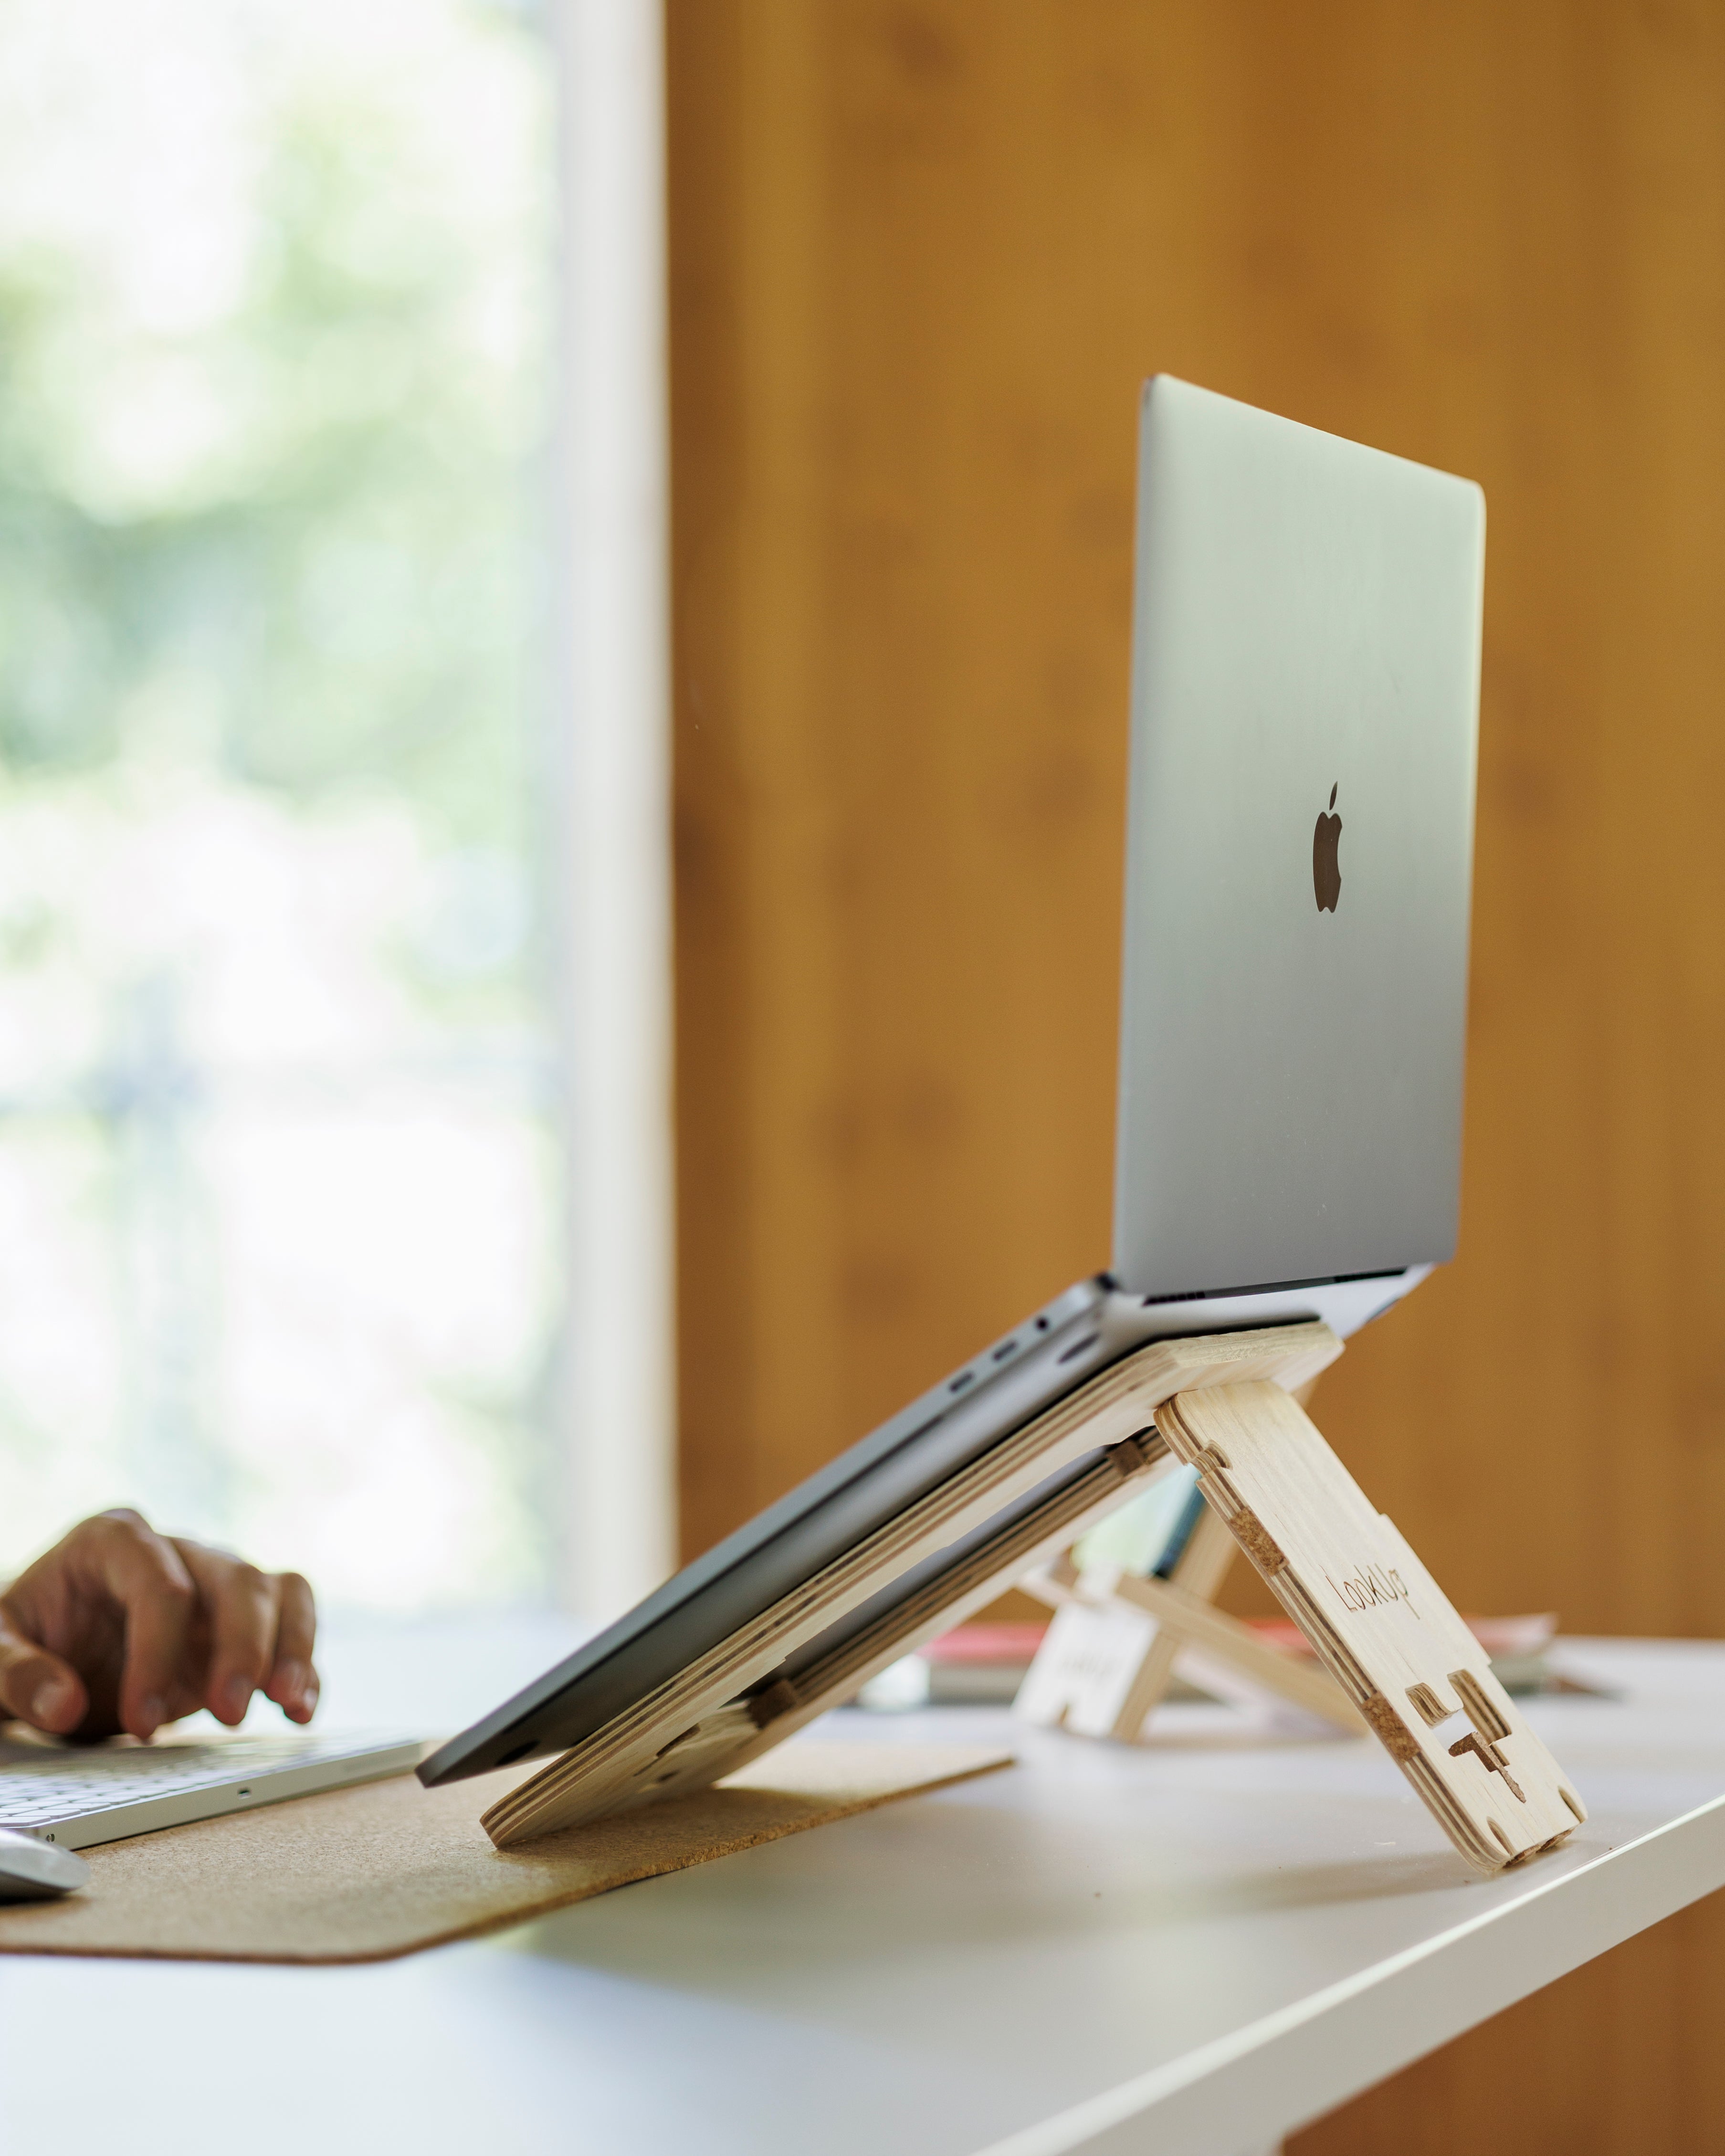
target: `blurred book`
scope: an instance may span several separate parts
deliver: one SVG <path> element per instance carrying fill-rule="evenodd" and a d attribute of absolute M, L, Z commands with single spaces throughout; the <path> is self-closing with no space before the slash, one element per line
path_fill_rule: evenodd
<path fill-rule="evenodd" d="M 1110 1564 L 1144 1577 L 1169 1578 L 1187 1548 L 1205 1506 L 1195 1467 L 1181 1466 L 1158 1477 L 1147 1490 L 1108 1516 L 1077 1541 L 1070 1553 L 1080 1573 L 1096 1564 Z"/>
<path fill-rule="evenodd" d="M 1553 1663 L 1551 1653 L 1557 1635 L 1558 1616 L 1550 1612 L 1497 1617 L 1468 1615 L 1463 1619 L 1488 1656 L 1491 1671 L 1511 1695 L 1523 1697 L 1557 1693 L 1600 1696 L 1603 1688 Z M 1287 1651 L 1308 1657 L 1314 1654 L 1310 1644 L 1293 1622 L 1285 1619 L 1260 1619 L 1250 1620 L 1260 1635 Z"/>
<path fill-rule="evenodd" d="M 961 1625 L 887 1667 L 862 1687 L 856 1703 L 873 1712 L 906 1712 L 925 1707 L 1010 1706 L 1047 1629 L 1046 1624 L 976 1622 Z M 1493 1672 L 1511 1694 L 1522 1697 L 1562 1693 L 1600 1696 L 1602 1687 L 1553 1664 L 1550 1652 L 1556 1636 L 1557 1619 L 1552 1612 L 1504 1617 L 1469 1617 L 1466 1620 L 1487 1655 Z M 1290 1652 L 1310 1658 L 1314 1651 L 1296 1626 L 1285 1618 L 1250 1620 L 1260 1635 Z M 1165 1697 L 1194 1700 L 1214 1696 L 1176 1677 Z"/>

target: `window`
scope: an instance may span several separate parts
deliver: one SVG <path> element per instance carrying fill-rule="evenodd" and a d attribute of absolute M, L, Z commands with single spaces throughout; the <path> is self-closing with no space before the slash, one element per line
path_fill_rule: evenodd
<path fill-rule="evenodd" d="M 552 895 L 562 886 L 547 613 L 548 403 L 555 321 L 557 71 L 543 23 L 492 0 L 0 0 L 0 1568 L 89 1509 L 129 1497 L 170 1525 L 305 1568 L 332 1601 L 402 1607 L 547 1595 L 557 1568 L 564 1119 Z"/>

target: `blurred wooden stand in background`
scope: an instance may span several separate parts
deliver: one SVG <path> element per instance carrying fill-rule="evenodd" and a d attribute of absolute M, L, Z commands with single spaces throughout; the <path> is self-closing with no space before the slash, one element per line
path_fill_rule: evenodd
<path fill-rule="evenodd" d="M 1055 1613 L 1015 1701 L 1015 1713 L 1034 1724 L 1124 1743 L 1142 1742 L 1147 1722 L 1178 1676 L 1231 1703 L 1265 1693 L 1356 1737 L 1369 1733 L 1364 1719 L 1322 1666 L 1270 1642 L 1251 1626 L 1214 1607 L 1214 1599 L 1236 1553 L 1233 1532 L 1207 1504 L 1168 1576 L 1144 1575 L 1113 1563 L 1081 1564 L 1073 1548 L 1019 1583 L 1020 1589 L 1054 1608 Z"/>

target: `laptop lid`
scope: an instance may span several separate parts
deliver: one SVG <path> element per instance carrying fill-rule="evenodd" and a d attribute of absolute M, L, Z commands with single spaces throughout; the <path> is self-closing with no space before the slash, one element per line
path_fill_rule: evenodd
<path fill-rule="evenodd" d="M 1471 484 L 1160 376 L 1146 385 L 1141 409 L 1125 947 L 1112 1273 L 1127 1289 L 1172 1297 L 1387 1273 L 1449 1258 L 1457 1224 L 1484 544 L 1484 495 Z"/>

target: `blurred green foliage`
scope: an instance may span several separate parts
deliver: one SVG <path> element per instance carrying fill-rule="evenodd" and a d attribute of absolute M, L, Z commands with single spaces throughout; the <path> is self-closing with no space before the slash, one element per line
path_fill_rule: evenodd
<path fill-rule="evenodd" d="M 485 223 L 449 218 L 461 185 L 428 188 L 413 118 L 386 100 L 314 83 L 271 111 L 244 210 L 251 228 L 239 290 L 215 320 L 160 332 L 116 324 L 90 264 L 40 244 L 0 249 L 0 756 L 16 775 L 90 770 L 122 754 L 137 729 L 168 727 L 239 779 L 305 803 L 377 785 L 410 798 L 445 844 L 512 849 L 521 842 L 527 785 L 534 443 L 538 426 L 536 251 L 544 243 L 542 203 L 518 203 L 513 262 L 500 268 Z M 167 435 L 189 415 L 193 446 L 144 490 L 105 485 L 90 447 L 118 424 L 147 429 L 166 393 Z M 519 23 L 475 14 L 475 38 L 519 41 L 536 33 Z"/>

